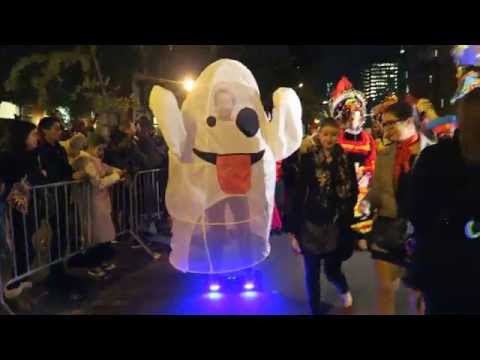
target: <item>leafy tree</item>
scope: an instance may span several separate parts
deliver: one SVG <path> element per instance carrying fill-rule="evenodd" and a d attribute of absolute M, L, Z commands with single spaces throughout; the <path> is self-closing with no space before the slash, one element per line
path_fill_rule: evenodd
<path fill-rule="evenodd" d="M 124 112 L 137 105 L 129 92 L 131 77 L 135 69 L 136 50 L 131 47 L 123 47 L 130 56 L 118 54 L 118 47 L 77 46 L 69 49 L 52 49 L 45 53 L 36 53 L 20 58 L 12 68 L 8 79 L 4 84 L 5 89 L 17 104 L 36 104 L 52 113 L 57 106 L 64 106 L 69 108 L 73 116 L 78 116 L 88 113 L 93 110 L 97 113 L 112 112 Z M 116 62 L 111 59 L 116 57 Z"/>

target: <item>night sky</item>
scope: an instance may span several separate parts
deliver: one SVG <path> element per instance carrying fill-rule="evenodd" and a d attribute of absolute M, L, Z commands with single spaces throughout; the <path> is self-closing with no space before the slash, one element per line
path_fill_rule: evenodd
<path fill-rule="evenodd" d="M 377 61 L 389 61 L 397 59 L 399 52 L 400 46 L 351 45 L 325 46 L 313 45 L 311 46 L 294 46 L 290 47 L 292 53 L 298 57 L 300 63 L 304 64 L 304 73 L 307 81 L 313 81 L 315 88 L 321 90 L 326 82 L 332 82 L 336 83 L 342 75 L 346 75 L 353 83 L 354 87 L 361 87 L 360 71 L 370 63 Z"/>
<path fill-rule="evenodd" d="M 336 83 L 342 75 L 348 76 L 356 88 L 361 88 L 360 72 L 368 64 L 375 61 L 383 61 L 396 60 L 399 53 L 400 46 L 389 45 L 385 46 L 365 45 L 302 45 L 221 45 L 217 56 L 237 58 L 242 61 L 251 69 L 255 76 L 259 75 L 259 84 L 262 88 L 262 71 L 267 73 L 277 65 L 294 59 L 294 67 L 300 66 L 296 71 L 295 81 L 302 82 L 312 90 L 317 96 L 324 96 L 326 82 L 332 82 Z M 194 77 L 208 64 L 206 58 L 202 61 L 201 53 L 205 51 L 206 45 L 174 45 L 177 54 L 161 52 L 155 58 L 159 59 L 157 64 L 151 70 L 156 73 L 151 75 L 176 78 L 190 71 Z M 0 66 L 0 78 L 1 82 L 5 81 L 14 62 L 20 57 L 32 52 L 53 50 L 59 46 L 8 46 L 0 48 L 0 54 L 3 60 Z M 295 86 L 292 80 L 275 73 L 278 83 L 274 86 Z M 165 75 L 160 69 L 172 68 Z M 167 46 L 156 46 L 156 48 L 167 48 Z"/>

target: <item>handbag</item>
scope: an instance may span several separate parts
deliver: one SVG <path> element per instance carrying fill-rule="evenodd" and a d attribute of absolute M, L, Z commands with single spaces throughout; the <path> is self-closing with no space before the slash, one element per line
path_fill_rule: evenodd
<path fill-rule="evenodd" d="M 20 182 L 13 184 L 12 188 L 7 198 L 7 204 L 12 208 L 24 215 L 27 215 L 29 210 L 30 196 L 31 198 L 30 190 L 31 188 L 25 177 Z"/>
<path fill-rule="evenodd" d="M 303 253 L 310 255 L 323 255 L 332 253 L 337 249 L 339 238 L 339 228 L 337 222 L 335 221 L 331 224 L 318 225 L 309 221 L 305 221 L 302 228 L 300 245 Z"/>
<path fill-rule="evenodd" d="M 370 237 L 370 243 L 382 249 L 392 252 L 404 252 L 406 248 L 406 242 L 408 238 L 407 232 L 408 226 L 407 220 L 402 218 L 388 218 L 379 216 L 374 222 Z"/>

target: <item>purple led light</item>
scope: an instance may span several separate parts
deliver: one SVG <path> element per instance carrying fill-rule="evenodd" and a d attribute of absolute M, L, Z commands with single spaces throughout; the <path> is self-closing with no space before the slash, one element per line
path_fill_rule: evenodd
<path fill-rule="evenodd" d="M 244 298 L 249 299 L 253 299 L 258 297 L 258 293 L 255 291 L 246 291 L 241 294 L 241 296 Z"/>
<path fill-rule="evenodd" d="M 220 290 L 220 285 L 215 283 L 213 285 L 212 283 L 209 287 L 209 288 L 211 292 L 216 292 Z"/>
<path fill-rule="evenodd" d="M 256 287 L 255 286 L 253 282 L 248 282 L 244 285 L 244 289 L 247 290 L 252 290 Z"/>
<path fill-rule="evenodd" d="M 218 300 L 222 299 L 223 295 L 223 294 L 216 292 L 211 292 L 206 295 L 209 300 Z"/>

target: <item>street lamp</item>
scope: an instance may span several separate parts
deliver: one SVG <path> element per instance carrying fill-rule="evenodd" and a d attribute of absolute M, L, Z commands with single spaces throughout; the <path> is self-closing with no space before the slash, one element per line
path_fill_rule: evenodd
<path fill-rule="evenodd" d="M 193 89 L 195 85 L 195 81 L 193 79 L 189 78 L 188 78 L 183 81 L 183 86 L 184 88 L 187 92 L 191 92 Z"/>
<path fill-rule="evenodd" d="M 298 88 L 303 88 L 304 84 L 302 83 L 301 82 L 298 86 Z"/>

